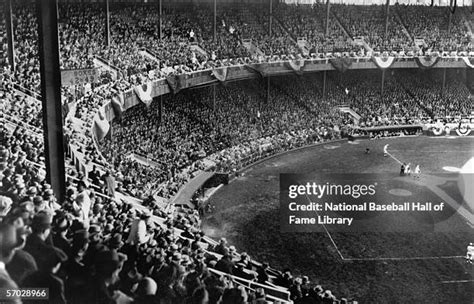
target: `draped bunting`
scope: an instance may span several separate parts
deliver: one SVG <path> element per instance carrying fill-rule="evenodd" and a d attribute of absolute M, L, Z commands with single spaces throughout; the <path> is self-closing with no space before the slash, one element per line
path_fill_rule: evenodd
<path fill-rule="evenodd" d="M 212 74 L 215 78 L 221 82 L 225 82 L 227 78 L 228 69 L 227 67 L 223 67 L 221 68 L 213 69 L 212 72 Z"/>
<path fill-rule="evenodd" d="M 97 118 L 94 122 L 95 133 L 97 137 L 97 140 L 100 141 L 106 136 L 110 129 L 110 125 L 104 114 L 100 111 L 99 110 Z"/>
<path fill-rule="evenodd" d="M 354 59 L 348 58 L 334 58 L 336 59 L 331 59 L 329 60 L 333 67 L 337 70 L 343 73 L 349 69 L 352 64 L 353 60 Z"/>
<path fill-rule="evenodd" d="M 111 104 L 112 108 L 114 112 L 115 117 L 120 120 L 122 116 L 122 114 L 124 110 L 124 98 L 123 93 L 118 93 L 112 97 Z"/>
<path fill-rule="evenodd" d="M 415 57 L 415 61 L 418 65 L 420 68 L 425 69 L 432 68 L 436 65 L 440 58 L 441 57 L 436 57 L 426 56 L 424 57 Z"/>
<path fill-rule="evenodd" d="M 166 80 L 171 90 L 174 94 L 178 93 L 178 92 L 187 87 L 187 82 L 186 84 L 187 76 L 186 74 L 181 74 L 179 75 L 170 76 L 166 77 Z"/>
<path fill-rule="evenodd" d="M 456 128 L 456 133 L 460 136 L 466 136 L 470 135 L 471 131 L 471 128 L 469 124 L 467 123 L 459 123 L 459 124 Z"/>
<path fill-rule="evenodd" d="M 149 82 L 149 83 L 141 85 L 139 85 L 134 88 L 135 92 L 140 100 L 141 101 L 148 107 L 151 103 L 153 99 L 151 95 L 153 86 L 151 82 Z"/>
<path fill-rule="evenodd" d="M 468 66 L 470 68 L 474 68 L 474 64 L 471 62 L 471 58 L 469 57 L 462 57 L 463 60 L 467 67 Z"/>
<path fill-rule="evenodd" d="M 263 63 L 259 64 L 249 64 L 245 65 L 245 66 L 248 70 L 257 74 L 261 76 L 261 77 L 265 77 L 268 76 L 269 64 L 267 63 Z"/>
<path fill-rule="evenodd" d="M 290 60 L 286 63 L 286 67 L 287 67 L 292 70 L 298 75 L 303 75 L 303 69 L 305 65 L 305 61 L 304 59 L 301 59 L 297 60 Z"/>
<path fill-rule="evenodd" d="M 383 69 L 389 68 L 394 62 L 395 61 L 395 57 L 391 56 L 385 57 L 374 57 L 376 56 L 372 57 L 372 61 L 376 64 L 378 68 Z"/>

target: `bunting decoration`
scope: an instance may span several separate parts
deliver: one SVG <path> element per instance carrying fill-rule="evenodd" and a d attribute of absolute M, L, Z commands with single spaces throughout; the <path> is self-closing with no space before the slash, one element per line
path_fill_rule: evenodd
<path fill-rule="evenodd" d="M 124 111 L 124 97 L 122 93 L 118 93 L 112 97 L 111 104 L 115 117 L 119 120 L 121 119 L 123 111 Z"/>
<path fill-rule="evenodd" d="M 135 92 L 140 100 L 141 101 L 142 101 L 148 108 L 151 103 L 153 99 L 151 95 L 153 86 L 151 82 L 149 82 L 149 83 L 141 85 L 136 86 L 134 89 Z"/>
<path fill-rule="evenodd" d="M 420 68 L 425 69 L 433 68 L 437 63 L 438 62 L 440 57 L 436 56 L 425 56 L 423 57 L 415 57 L 415 61 L 418 65 Z"/>
<path fill-rule="evenodd" d="M 259 75 L 263 78 L 268 76 L 269 64 L 267 63 L 263 63 L 259 64 L 248 64 L 244 66 L 250 71 L 255 73 Z"/>
<path fill-rule="evenodd" d="M 372 59 L 372 61 L 376 64 L 378 68 L 382 69 L 386 69 L 390 67 L 394 62 L 395 61 L 395 57 L 391 56 L 385 57 L 377 57 L 373 56 Z"/>
<path fill-rule="evenodd" d="M 100 110 L 94 122 L 94 132 L 98 141 L 101 141 L 108 133 L 110 129 L 110 125 L 105 116 Z"/>
<path fill-rule="evenodd" d="M 474 64 L 471 61 L 472 58 L 470 57 L 462 57 L 462 59 L 466 65 L 466 66 L 470 68 L 474 68 Z"/>
<path fill-rule="evenodd" d="M 303 70 L 305 65 L 305 61 L 304 59 L 300 59 L 298 60 L 289 60 L 286 64 L 287 67 L 292 70 L 298 75 L 303 75 Z"/>
<path fill-rule="evenodd" d="M 187 81 L 186 83 L 187 78 L 187 75 L 185 74 L 178 74 L 180 75 L 170 76 L 166 77 L 166 82 L 167 80 L 168 85 L 173 93 L 174 94 L 176 94 L 183 89 L 187 87 Z"/>
<path fill-rule="evenodd" d="M 466 136 L 470 135 L 471 131 L 470 125 L 466 123 L 459 123 L 459 125 L 456 129 L 456 132 L 458 136 Z"/>
<path fill-rule="evenodd" d="M 335 58 L 329 60 L 333 67 L 337 70 L 343 73 L 347 71 L 350 67 L 352 64 L 353 60 L 350 58 Z"/>
<path fill-rule="evenodd" d="M 223 67 L 221 68 L 217 68 L 212 70 L 212 74 L 215 78 L 221 82 L 225 82 L 227 78 L 228 70 L 228 68 L 227 67 Z"/>

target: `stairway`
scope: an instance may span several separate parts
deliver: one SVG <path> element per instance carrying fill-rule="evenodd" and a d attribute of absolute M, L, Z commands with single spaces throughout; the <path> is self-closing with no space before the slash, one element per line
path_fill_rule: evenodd
<path fill-rule="evenodd" d="M 190 50 L 194 52 L 198 53 L 204 57 L 207 57 L 208 55 L 206 51 L 197 44 L 193 44 L 190 46 Z"/>
<path fill-rule="evenodd" d="M 474 35 L 473 30 L 474 26 L 473 22 L 471 18 L 471 14 L 466 12 L 465 10 L 460 10 L 462 19 L 465 26 L 471 39 L 471 43 L 473 43 L 474 41 Z"/>
<path fill-rule="evenodd" d="M 391 8 L 391 11 L 395 11 L 395 14 L 393 15 L 397 22 L 401 25 L 402 29 L 402 31 L 408 39 L 410 41 L 416 42 L 413 36 L 411 35 L 398 10 L 395 5 L 392 10 Z M 415 43 L 416 50 L 418 51 L 420 50 L 419 46 Z"/>
<path fill-rule="evenodd" d="M 264 56 L 264 52 L 253 43 L 251 39 L 243 39 L 242 41 L 242 45 L 248 50 L 250 54 L 260 56 Z"/>
<path fill-rule="evenodd" d="M 107 71 L 110 72 L 114 80 L 122 76 L 121 75 L 120 69 L 114 66 L 109 63 L 104 59 L 97 56 L 93 59 L 94 65 L 94 66 Z"/>
<path fill-rule="evenodd" d="M 297 41 L 298 48 L 301 50 L 304 55 L 308 55 L 309 54 L 310 46 L 306 40 L 305 38 L 298 38 Z"/>
<path fill-rule="evenodd" d="M 6 21 L 5 10 L 5 6 L 2 1 L 2 4 L 0 4 L 0 46 L 7 46 L 7 36 L 5 23 Z M 8 58 L 7 49 L 0 47 L 0 68 L 4 68 L 3 67 L 8 65 Z"/>
<path fill-rule="evenodd" d="M 353 117 L 354 121 L 355 124 L 358 125 L 361 118 L 362 117 L 349 107 L 347 106 L 339 106 L 337 107 L 342 113 L 346 113 Z"/>

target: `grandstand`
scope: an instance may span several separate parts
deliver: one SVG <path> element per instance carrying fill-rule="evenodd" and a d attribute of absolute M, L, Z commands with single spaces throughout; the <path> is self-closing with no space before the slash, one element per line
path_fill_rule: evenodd
<path fill-rule="evenodd" d="M 370 257 L 354 257 L 355 248 L 364 247 L 363 240 L 378 244 L 374 236 L 364 235 L 360 239 L 327 233 L 312 256 L 329 263 L 320 269 L 330 273 L 333 262 L 338 273 L 325 282 L 311 263 L 285 262 L 290 256 L 248 243 L 231 244 L 232 231 L 212 232 L 213 195 L 256 165 L 312 146 L 324 150 L 355 139 L 375 147 L 395 137 L 411 137 L 419 143 L 430 137 L 463 139 L 461 158 L 474 157 L 471 140 L 474 123 L 473 89 L 473 23 L 469 1 L 445 2 L 437 0 L 434 6 L 422 5 L 416 1 L 278 1 L 274 0 L 236 1 L 184 1 L 158 0 L 146 1 L 4 0 L 0 6 L 0 39 L 2 54 L 0 61 L 1 138 L 0 235 L 0 288 L 49 288 L 49 303 L 399 303 L 395 289 L 405 288 L 407 298 L 423 303 L 433 303 L 424 293 L 417 293 L 416 273 L 407 275 L 410 281 L 377 289 L 377 295 L 362 287 L 364 280 L 380 279 L 386 285 L 388 275 L 375 270 L 386 261 Z M 464 253 L 446 255 L 432 250 L 433 267 L 441 283 L 462 272 L 462 276 L 444 293 L 435 292 L 440 303 L 473 303 L 472 270 L 458 262 Z M 457 236 L 441 234 L 426 239 L 443 242 L 440 247 L 459 248 L 451 242 L 465 239 L 465 231 Z M 453 200 L 464 207 L 462 215 L 452 221 L 465 229 L 464 216 L 473 216 L 460 194 Z M 254 220 L 261 217 L 256 211 L 239 214 Z M 341 274 L 357 273 L 357 283 Z M 451 270 L 440 263 L 448 256 Z M 313 170 L 330 170 L 330 164 Z M 435 283 L 426 290 L 441 289 Z M 279 231 L 272 231 L 278 237 L 285 238 Z M 217 208 L 229 208 L 218 201 Z M 408 241 L 394 238 L 394 243 Z"/>

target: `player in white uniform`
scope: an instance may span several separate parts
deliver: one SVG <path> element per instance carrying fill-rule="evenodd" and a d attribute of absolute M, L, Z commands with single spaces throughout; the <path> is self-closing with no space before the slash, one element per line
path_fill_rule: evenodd
<path fill-rule="evenodd" d="M 417 165 L 414 170 L 414 174 L 413 176 L 415 179 L 420 177 L 421 172 L 420 167 L 421 166 Z"/>
<path fill-rule="evenodd" d="M 470 243 L 467 247 L 466 260 L 467 263 L 472 264 L 474 263 L 474 243 Z"/>
<path fill-rule="evenodd" d="M 405 175 L 410 175 L 411 173 L 411 169 L 410 167 L 411 163 L 408 163 L 405 167 Z"/>

